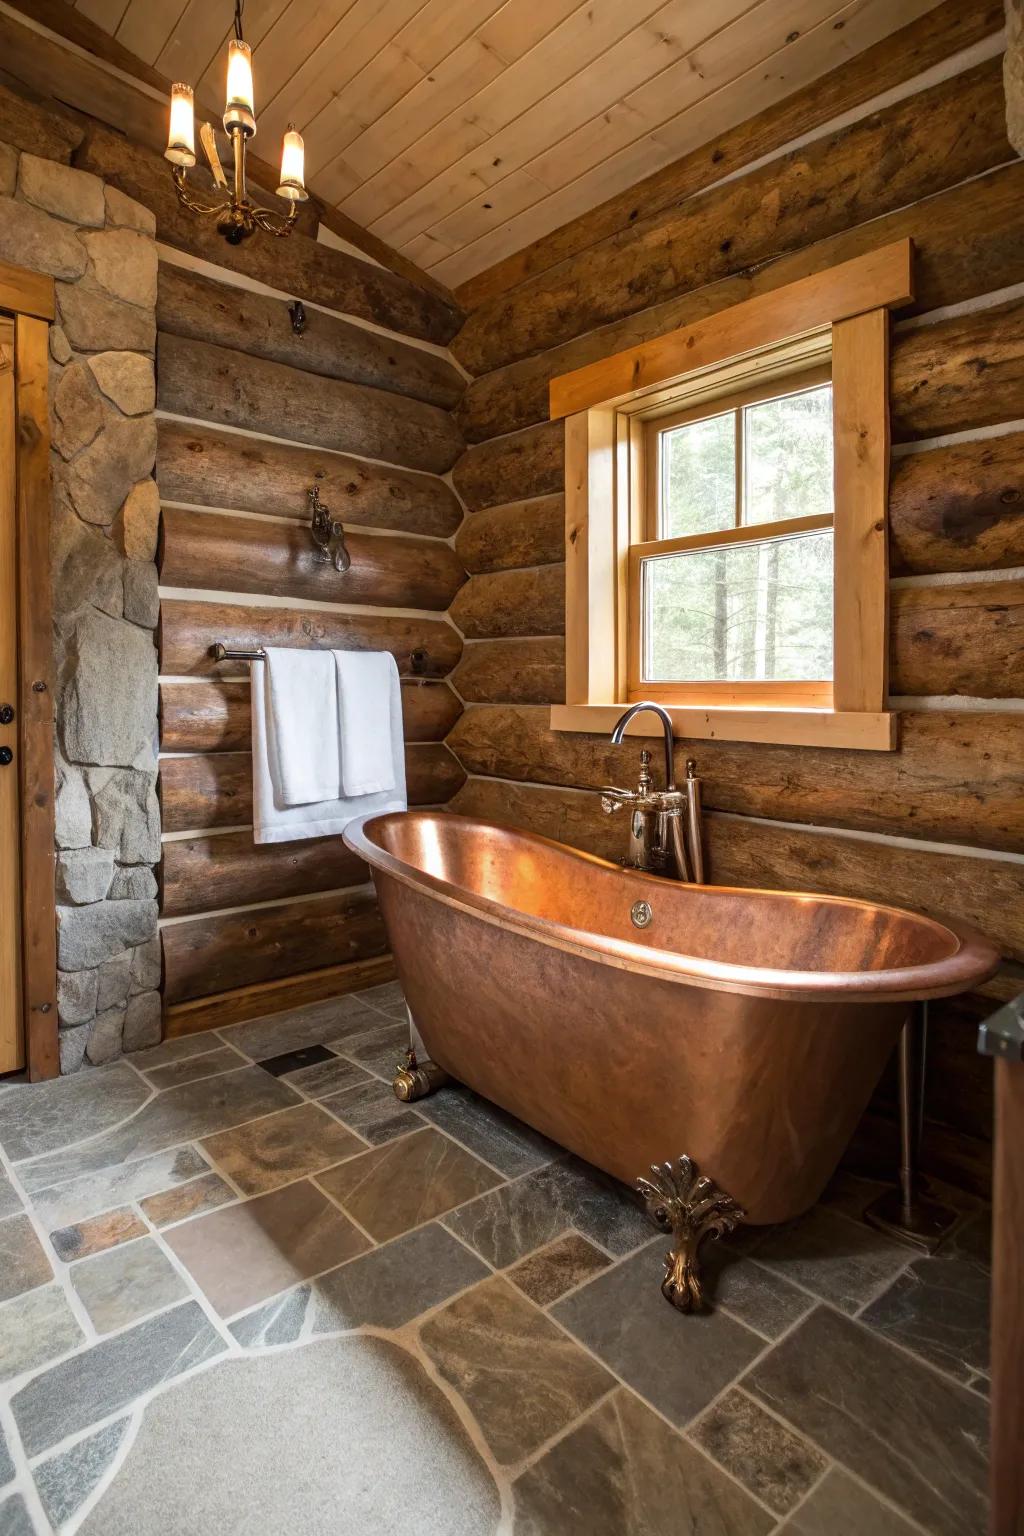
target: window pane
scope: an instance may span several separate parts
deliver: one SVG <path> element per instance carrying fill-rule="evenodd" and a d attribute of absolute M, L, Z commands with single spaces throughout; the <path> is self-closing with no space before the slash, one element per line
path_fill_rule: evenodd
<path fill-rule="evenodd" d="M 735 525 L 736 479 L 735 413 L 729 413 L 667 431 L 661 437 L 662 480 L 659 513 L 659 538 L 679 537 L 728 529 Z"/>
<path fill-rule="evenodd" d="M 828 680 L 832 675 L 833 552 L 831 530 L 816 533 L 657 557 L 643 561 L 644 673 L 646 681 L 783 681 Z"/>
<path fill-rule="evenodd" d="M 833 511 L 832 402 L 831 384 L 744 408 L 745 460 L 743 521 L 746 525 Z"/>

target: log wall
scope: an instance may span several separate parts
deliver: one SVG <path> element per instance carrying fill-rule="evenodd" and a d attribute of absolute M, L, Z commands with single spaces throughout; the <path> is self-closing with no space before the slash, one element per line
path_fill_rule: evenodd
<path fill-rule="evenodd" d="M 443 351 L 357 323 L 366 310 L 334 292 L 334 251 L 320 245 L 326 265 L 303 266 L 308 325 L 300 337 L 293 332 L 284 298 L 240 284 L 239 275 L 185 264 L 167 251 L 160 267 L 158 303 L 158 482 L 161 494 L 161 810 L 164 841 L 161 894 L 166 1030 L 173 1034 L 369 984 L 388 975 L 387 942 L 365 867 L 336 837 L 257 847 L 252 838 L 252 773 L 248 667 L 210 657 L 215 641 L 240 650 L 265 644 L 391 650 L 401 672 L 409 798 L 413 805 L 444 805 L 466 780 L 465 772 L 443 740 L 463 708 L 447 677 L 460 660 L 463 640 L 446 615 L 466 579 L 465 561 L 453 546 L 462 506 L 443 476 L 461 452 L 462 438 L 451 411 L 463 392 L 463 377 Z M 314 485 L 344 526 L 352 567 L 343 575 L 316 559 L 308 528 L 307 488 Z M 148 162 L 96 133 L 90 153 L 136 169 Z M 346 314 L 312 307 L 334 300 Z M 390 309 L 380 307 L 381 324 L 395 323 Z M 420 316 L 438 313 L 430 298 Z"/>
<path fill-rule="evenodd" d="M 634 777 L 639 740 L 616 750 L 603 737 L 551 732 L 548 705 L 564 700 L 563 424 L 548 420 L 548 383 L 557 375 L 905 236 L 916 245 L 916 301 L 895 317 L 891 361 L 893 455 L 890 500 L 891 691 L 901 718 L 901 749 L 891 754 L 701 741 L 697 754 L 705 786 L 709 864 L 715 882 L 832 892 L 958 915 L 992 935 L 1005 954 L 1011 991 L 1024 959 L 1024 226 L 1024 167 L 1008 146 L 998 44 L 977 52 L 978 40 L 999 32 L 999 8 L 972 2 L 931 32 L 927 63 L 951 56 L 944 80 L 904 84 L 926 60 L 897 34 L 871 51 L 874 79 L 904 86 L 904 98 L 871 110 L 865 63 L 858 61 L 752 122 L 468 283 L 461 295 L 473 309 L 452 350 L 474 375 L 457 413 L 469 446 L 452 477 L 469 511 L 455 544 L 469 575 L 450 608 L 467 642 L 452 680 L 466 704 L 447 741 L 469 776 L 452 808 L 532 830 L 616 859 L 627 835 L 621 819 L 602 814 L 595 789 Z M 973 1051 L 975 1022 L 996 1003 L 987 995 L 936 1009 L 936 1048 L 929 1077 L 930 1153 L 935 1170 L 983 1188 L 990 1117 L 989 1068 Z M 883 1095 L 866 1141 L 877 1149 L 889 1104 Z M 826 100 L 857 118 L 830 131 Z M 783 121 L 791 139 L 812 138 L 786 153 Z M 719 162 L 731 179 L 709 187 Z"/>

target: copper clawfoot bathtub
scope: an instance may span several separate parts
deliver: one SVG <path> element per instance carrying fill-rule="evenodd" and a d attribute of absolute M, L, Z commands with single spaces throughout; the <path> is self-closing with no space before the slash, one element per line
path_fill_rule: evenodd
<path fill-rule="evenodd" d="M 365 819 L 348 827 L 344 841 L 370 864 L 399 973 L 422 1044 L 436 1066 L 596 1166 L 626 1183 L 654 1164 L 641 1189 L 654 1220 L 676 1238 L 663 1290 L 682 1311 L 701 1303 L 697 1246 L 743 1220 L 757 1225 L 793 1219 L 814 1203 L 834 1170 L 894 1046 L 911 1001 L 963 992 L 995 971 L 998 954 L 984 937 L 961 926 L 866 902 L 794 893 L 686 885 L 626 869 L 547 839 L 446 813 L 411 812 Z"/>

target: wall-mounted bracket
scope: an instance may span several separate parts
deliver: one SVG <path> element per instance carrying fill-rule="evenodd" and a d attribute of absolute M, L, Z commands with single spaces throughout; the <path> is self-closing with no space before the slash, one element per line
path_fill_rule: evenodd
<path fill-rule="evenodd" d="M 292 330 L 296 335 L 301 336 L 304 332 L 307 321 L 307 315 L 301 300 L 294 300 L 288 307 L 288 313 L 290 317 Z"/>
<path fill-rule="evenodd" d="M 346 547 L 343 524 L 333 517 L 328 507 L 320 501 L 319 487 L 315 485 L 307 489 L 310 513 L 312 539 L 317 548 L 319 560 L 323 562 L 331 561 L 338 572 L 343 574 L 351 566 L 351 557 Z"/>

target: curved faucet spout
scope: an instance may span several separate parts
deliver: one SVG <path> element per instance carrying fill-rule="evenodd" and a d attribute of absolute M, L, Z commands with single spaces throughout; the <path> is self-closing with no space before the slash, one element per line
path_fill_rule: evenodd
<path fill-rule="evenodd" d="M 671 718 L 666 710 L 659 704 L 648 701 L 642 701 L 634 705 L 624 713 L 618 721 L 612 733 L 611 740 L 614 745 L 621 744 L 627 726 L 637 714 L 643 711 L 651 711 L 657 714 L 662 724 L 664 733 L 665 783 L 666 790 L 675 790 L 674 769 L 674 734 Z"/>

